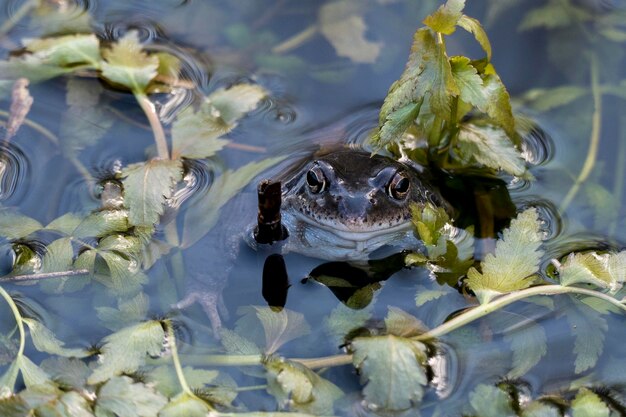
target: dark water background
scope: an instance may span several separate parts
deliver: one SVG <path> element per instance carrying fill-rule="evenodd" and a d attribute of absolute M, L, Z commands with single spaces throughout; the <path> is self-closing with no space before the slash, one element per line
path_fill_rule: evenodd
<path fill-rule="evenodd" d="M 288 53 L 292 60 L 281 60 L 269 54 L 270 48 L 314 23 L 322 1 L 149 1 L 85 0 L 79 5 L 93 15 L 98 35 L 113 40 L 133 28 L 147 44 L 170 51 L 184 60 L 184 74 L 203 94 L 236 81 L 252 80 L 269 89 L 271 97 L 229 136 L 237 143 L 257 147 L 249 149 L 226 148 L 218 162 L 228 169 L 287 150 L 292 154 L 315 143 L 362 142 L 377 122 L 377 111 L 388 89 L 404 68 L 413 34 L 423 18 L 438 6 L 438 1 L 399 1 L 383 6 L 375 2 L 367 3 L 367 38 L 384 43 L 380 57 L 373 65 L 359 64 L 337 57 L 331 45 L 319 35 Z M 581 194 L 560 216 L 556 210 L 586 157 L 590 127 L 584 120 L 567 120 L 567 114 L 549 114 L 518 107 L 537 120 L 545 135 L 534 143 L 539 166 L 532 168 L 535 182 L 508 181 L 512 199 L 519 207 L 540 206 L 550 255 L 557 257 L 574 249 L 621 247 L 626 240 L 623 185 L 619 160 L 624 154 L 624 132 L 619 120 L 626 107 L 616 97 L 603 98 L 601 146 L 592 180 L 609 193 L 594 196 L 595 204 L 607 209 L 601 212 Z M 491 319 L 495 332 L 487 338 L 479 326 L 454 333 L 445 340 L 451 352 L 447 370 L 453 389 L 448 401 L 465 401 L 464 395 L 480 381 L 493 381 L 505 374 L 510 358 L 501 337 L 512 325 L 514 332 L 524 320 L 537 320 L 547 329 L 549 354 L 525 377 L 534 393 L 566 387 L 577 378 L 572 371 L 572 337 L 563 315 L 545 310 L 532 303 L 520 303 Z M 1 205 L 14 207 L 45 224 L 68 211 L 87 212 L 99 206 L 93 189 L 50 141 L 31 129 L 22 129 L 10 150 L 16 161 L 10 175 L 17 188 L 5 197 Z M 550 34 L 547 30 L 521 31 L 517 30 L 524 12 L 544 2 L 522 1 L 493 18 L 487 1 L 469 1 L 465 13 L 484 22 L 494 50 L 493 63 L 514 99 L 534 88 L 555 86 L 589 77 L 585 57 L 555 65 L 547 46 Z M 326 334 L 323 319 L 338 303 L 327 287 L 299 282 L 320 261 L 291 255 L 286 259 L 292 285 L 286 307 L 303 313 L 313 330 L 311 335 L 286 346 L 281 352 L 288 357 L 324 356 L 338 353 L 337 341 Z M 143 161 L 152 138 L 143 114 L 130 94 L 107 90 L 113 109 L 125 116 L 108 132 L 103 140 L 79 154 L 84 165 L 94 174 L 109 172 L 115 165 Z M 69 345 L 86 345 L 100 340 L 109 331 L 94 324 L 93 304 L 101 305 L 97 295 L 86 298 L 79 294 L 57 295 L 42 293 L 35 288 L 17 288 L 38 301 L 47 318 L 46 324 Z M 460 295 L 447 299 L 446 304 L 416 310 L 413 296 L 417 285 L 431 285 L 426 271 L 414 270 L 399 273 L 386 282 L 374 305 L 374 319 L 383 319 L 389 304 L 419 316 L 428 326 L 435 326 L 466 303 Z M 264 256 L 243 247 L 225 295 L 232 318 L 224 324 L 232 328 L 238 306 L 264 304 L 259 288 Z M 58 134 L 65 105 L 65 80 L 61 78 L 30 86 L 35 102 L 29 118 Z M 596 370 L 588 374 L 608 382 L 606 371 L 623 353 L 623 316 L 610 315 L 606 348 Z M 148 271 L 152 315 L 162 314 L 179 295 L 160 293 L 159 279 L 169 270 L 164 260 Z M 210 341 L 208 322 L 201 309 L 189 309 L 189 341 Z M 479 58 L 482 52 L 468 34 L 458 33 L 448 41 L 449 53 Z M 4 59 L 19 38 L 38 36 L 38 27 L 19 23 L 0 47 Z M 357 380 L 347 367 L 330 370 L 325 376 L 349 391 L 358 389 Z M 243 399 L 271 409 L 272 400 L 261 391 L 241 394 Z M 0 23 L 20 7 L 21 0 L 0 0 Z M 564 49 L 576 48 L 582 41 L 574 36 L 562 39 Z M 255 212 L 241 213 L 243 227 L 254 221 Z M 433 392 L 425 399 L 424 413 L 436 399 Z M 577 104 L 591 112 L 589 96 Z M 189 104 L 190 98 L 184 96 L 174 110 Z M 612 54 L 619 60 L 625 49 L 616 47 Z M 570 309 L 565 298 L 557 306 Z M 626 66 L 616 66 L 626 78 Z M 0 105 L 9 108 L 6 99 Z"/>

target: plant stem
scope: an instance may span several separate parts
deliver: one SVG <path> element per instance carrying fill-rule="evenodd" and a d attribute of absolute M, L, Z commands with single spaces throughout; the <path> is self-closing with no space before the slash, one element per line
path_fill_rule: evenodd
<path fill-rule="evenodd" d="M 14 282 L 46 279 L 62 277 L 71 276 L 86 275 L 90 273 L 90 271 L 86 269 L 81 269 L 77 270 L 74 270 L 55 272 L 18 275 L 0 277 L 0 282 Z"/>
<path fill-rule="evenodd" d="M 15 25 L 27 15 L 29 14 L 32 9 L 36 8 L 39 4 L 39 0 L 28 0 L 6 21 L 0 27 L 0 38 L 4 37 Z"/>
<path fill-rule="evenodd" d="M 492 301 L 476 307 L 425 333 L 413 338 L 414 340 L 423 341 L 440 337 L 504 307 L 512 303 L 531 296 L 542 295 L 573 294 L 589 295 L 606 301 L 616 306 L 622 310 L 626 311 L 626 306 L 614 298 L 601 292 L 575 287 L 569 287 L 558 285 L 541 285 L 514 292 L 500 297 Z"/>
<path fill-rule="evenodd" d="M 21 314 L 17 306 L 12 298 L 4 289 L 5 288 L 0 287 L 0 294 L 5 300 L 9 306 L 14 316 L 18 330 L 19 334 L 19 348 L 15 360 L 18 360 L 23 354 L 25 347 L 25 335 L 24 324 L 22 320 Z M 14 386 L 10 388 L 13 390 Z"/>
<path fill-rule="evenodd" d="M 134 91 L 135 96 L 142 109 L 147 117 L 153 132 L 158 155 L 162 159 L 170 159 L 170 157 L 165 134 L 163 127 L 160 121 L 153 104 L 143 92 Z"/>
<path fill-rule="evenodd" d="M 626 107 L 622 101 L 619 106 L 619 123 L 618 127 L 619 131 L 616 170 L 613 189 L 613 198 L 618 204 L 618 208 L 612 221 L 609 230 L 609 235 L 614 236 L 616 230 L 620 219 L 621 205 L 624 188 L 624 177 L 626 174 L 626 117 L 624 114 Z"/>
<path fill-rule="evenodd" d="M 314 24 L 306 28 L 302 31 L 276 46 L 270 51 L 275 54 L 279 54 L 288 52 L 298 47 L 307 41 L 315 35 L 318 31 L 318 26 Z"/>
<path fill-rule="evenodd" d="M 170 320 L 165 322 L 167 329 L 167 335 L 172 358 L 178 380 L 183 392 L 187 394 L 195 397 L 188 384 L 184 375 L 180 361 L 179 355 L 178 355 L 176 338 L 174 330 L 173 325 Z"/>
<path fill-rule="evenodd" d="M 311 369 L 318 369 L 328 367 L 347 365 L 352 363 L 352 354 L 340 354 L 331 356 L 316 358 L 294 358 L 289 360 L 294 361 L 306 366 Z"/>
<path fill-rule="evenodd" d="M 562 214 L 565 211 L 579 190 L 581 185 L 589 176 L 594 167 L 598 151 L 601 131 L 602 107 L 602 96 L 599 85 L 598 63 L 596 55 L 592 53 L 590 70 L 591 74 L 591 88 L 594 105 L 594 112 L 592 118 L 592 127 L 588 152 L 587 156 L 582 169 L 569 191 L 560 205 L 559 210 Z"/>

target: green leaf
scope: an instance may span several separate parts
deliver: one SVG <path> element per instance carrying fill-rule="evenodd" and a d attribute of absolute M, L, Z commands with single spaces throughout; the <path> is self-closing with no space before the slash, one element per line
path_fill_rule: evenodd
<path fill-rule="evenodd" d="M 118 416 L 133 417 L 152 417 L 156 416 L 158 412 L 167 402 L 166 398 L 154 391 L 154 389 L 142 383 L 136 383 L 130 378 L 125 376 L 111 378 L 98 390 L 95 411 L 96 417 L 114 417 Z"/>
<path fill-rule="evenodd" d="M 626 277 L 626 250 L 618 253 L 610 253 L 598 254 L 597 252 L 575 253 L 569 254 L 566 259 L 558 268 L 560 284 L 568 287 L 574 284 L 591 284 L 600 288 L 608 289 L 613 293 L 617 292 L 621 287 Z"/>
<path fill-rule="evenodd" d="M 104 326 L 112 330 L 119 330 L 127 326 L 145 319 L 149 308 L 149 301 L 148 297 L 145 293 L 141 292 L 131 299 L 118 299 L 118 309 L 107 307 L 96 307 L 97 317 L 103 322 Z"/>
<path fill-rule="evenodd" d="M 562 414 L 559 409 L 555 405 L 547 404 L 543 402 L 539 401 L 534 401 L 529 404 L 525 406 L 521 414 L 521 417 L 562 417 Z"/>
<path fill-rule="evenodd" d="M 513 417 L 517 415 L 513 409 L 511 403 L 511 398 L 503 391 L 493 386 L 481 384 L 469 394 L 469 398 L 470 404 L 475 413 L 471 413 L 483 417 Z"/>
<path fill-rule="evenodd" d="M 146 226 L 151 226 L 159 222 L 159 216 L 163 213 L 165 200 L 171 196 L 174 185 L 182 179 L 182 162 L 178 160 L 169 160 L 153 159 L 149 161 L 130 165 L 122 170 L 125 198 L 125 203 L 129 210 L 129 221 L 131 225 Z"/>
<path fill-rule="evenodd" d="M 476 40 L 481 46 L 485 52 L 487 56 L 487 60 L 491 62 L 492 50 L 491 45 L 487 35 L 482 26 L 478 20 L 467 16 L 466 15 L 462 15 L 457 23 L 458 26 L 473 34 Z"/>
<path fill-rule="evenodd" d="M 67 235 L 71 235 L 79 224 L 83 221 L 83 217 L 75 213 L 66 213 L 61 216 L 55 219 L 51 222 L 45 227 L 48 230 L 54 230 L 62 233 Z"/>
<path fill-rule="evenodd" d="M 159 58 L 154 55 L 149 55 L 144 51 L 139 39 L 137 31 L 132 30 L 128 32 L 108 49 L 103 49 L 102 54 L 105 60 L 101 65 L 103 77 L 115 84 L 124 86 L 136 93 L 140 93 L 144 91 L 153 78 L 156 77 L 159 64 Z"/>
<path fill-rule="evenodd" d="M 23 322 L 27 325 L 30 330 L 30 335 L 34 345 L 37 350 L 59 356 L 82 358 L 88 356 L 90 353 L 80 348 L 68 348 L 64 347 L 64 342 L 58 340 L 50 330 L 41 323 L 33 319 L 23 318 Z"/>
<path fill-rule="evenodd" d="M 206 193 L 190 207 L 185 216 L 184 221 L 182 247 L 187 248 L 204 236 L 213 227 L 217 221 L 220 208 L 232 198 L 254 178 L 264 170 L 274 165 L 285 157 L 275 157 L 248 164 L 234 171 L 230 170 L 225 172 L 215 180 L 208 192 Z"/>
<path fill-rule="evenodd" d="M 87 383 L 87 379 L 91 371 L 86 363 L 79 359 L 74 358 L 56 357 L 51 357 L 42 361 L 40 367 L 61 387 L 68 387 L 75 390 L 83 389 Z"/>
<path fill-rule="evenodd" d="M 518 29 L 522 31 L 542 27 L 548 29 L 562 28 L 571 26 L 593 18 L 593 16 L 586 10 L 568 3 L 563 4 L 558 0 L 550 0 L 544 6 L 538 7 L 527 12 Z"/>
<path fill-rule="evenodd" d="M 440 298 L 450 294 L 450 293 L 446 286 L 441 289 L 428 289 L 423 286 L 418 286 L 416 291 L 415 302 L 417 307 L 421 307 L 427 303 L 431 301 L 439 300 Z"/>
<path fill-rule="evenodd" d="M 362 383 L 367 383 L 363 390 L 366 401 L 379 410 L 398 411 L 407 409 L 420 402 L 424 393 L 424 386 L 428 384 L 425 367 L 427 358 L 425 345 L 419 342 L 391 335 L 364 338 L 357 338 L 352 341 L 353 355 L 353 364 L 360 371 Z"/>
<path fill-rule="evenodd" d="M 224 328 L 222 328 L 220 332 L 220 341 L 225 350 L 230 354 L 237 355 L 259 355 L 263 352 L 256 344 L 245 337 L 231 330 Z"/>
<path fill-rule="evenodd" d="M 610 409 L 608 407 L 596 393 L 586 388 L 581 388 L 574 399 L 571 403 L 571 407 L 572 417 L 609 417 L 610 413 Z"/>
<path fill-rule="evenodd" d="M 573 85 L 566 85 L 547 89 L 531 89 L 524 94 L 524 99 L 529 102 L 534 109 L 543 112 L 567 105 L 588 94 L 590 89 Z"/>
<path fill-rule="evenodd" d="M 19 374 L 19 365 L 18 356 L 4 372 L 0 378 L 0 391 L 3 395 L 1 396 L 6 397 L 8 394 L 13 393 L 16 381 Z"/>
<path fill-rule="evenodd" d="M 483 107 L 485 106 L 487 98 L 484 89 L 484 85 L 483 80 L 478 73 L 477 69 L 472 65 L 469 58 L 462 56 L 455 56 L 450 58 L 450 62 L 452 75 L 460 91 L 460 99 L 467 103 Z"/>
<path fill-rule="evenodd" d="M 458 23 L 462 16 L 462 11 L 465 6 L 465 0 L 448 0 L 445 4 L 441 6 L 432 14 L 426 17 L 423 21 L 423 23 L 435 31 L 447 35 L 451 35 L 455 30 Z"/>
<path fill-rule="evenodd" d="M 525 162 L 520 153 L 512 142 L 507 134 L 501 129 L 489 126 L 478 126 L 467 123 L 462 125 L 458 134 L 457 151 L 461 160 L 462 160 L 468 165 L 475 161 L 479 164 L 495 170 L 501 169 L 509 174 L 522 177 L 528 177 L 526 169 Z"/>
<path fill-rule="evenodd" d="M 268 307 L 250 307 L 260 322 L 263 328 L 265 336 L 265 353 L 270 354 L 275 352 L 284 344 L 292 340 L 310 333 L 310 327 L 306 322 L 304 316 L 300 313 L 286 309 L 277 312 Z"/>
<path fill-rule="evenodd" d="M 280 407 L 284 408 L 288 405 L 291 410 L 301 411 L 317 415 L 333 415 L 333 403 L 344 394 L 338 387 L 301 364 L 278 358 L 271 357 L 264 364 L 268 374 L 268 392 L 275 396 Z"/>
<path fill-rule="evenodd" d="M 92 34 L 77 34 L 57 37 L 53 37 L 37 39 L 27 39 L 23 41 L 28 52 L 32 52 L 34 57 L 39 59 L 42 65 L 49 65 L 61 67 L 68 67 L 83 64 L 88 64 L 94 68 L 98 68 L 100 59 L 100 47 L 98 38 Z"/>
<path fill-rule="evenodd" d="M 420 111 L 423 102 L 423 98 L 418 102 L 414 103 L 410 103 L 386 115 L 381 127 L 372 139 L 374 143 L 379 143 L 388 144 L 398 140 L 415 121 Z"/>
<path fill-rule="evenodd" d="M 408 338 L 420 335 L 428 331 L 428 328 L 419 319 L 396 307 L 388 306 L 388 313 L 384 321 L 385 321 L 386 333 L 399 337 Z"/>
<path fill-rule="evenodd" d="M 364 309 L 356 310 L 347 307 L 340 302 L 330 313 L 325 320 L 325 324 L 328 332 L 333 339 L 334 343 L 338 346 L 345 342 L 345 337 L 353 330 L 365 326 L 366 322 L 371 318 L 372 314 L 373 303 Z"/>
<path fill-rule="evenodd" d="M 42 272 L 61 272 L 71 270 L 72 268 L 74 253 L 71 238 L 62 238 L 54 241 L 47 245 L 45 254 L 43 258 L 42 267 Z"/>
<path fill-rule="evenodd" d="M 595 311 L 583 304 L 576 302 L 574 307 L 570 307 L 566 312 L 566 317 L 570 325 L 572 333 L 575 338 L 574 348 L 575 362 L 575 373 L 578 374 L 594 367 L 603 351 L 605 338 L 608 327 L 606 320 L 597 314 Z"/>
<path fill-rule="evenodd" d="M 523 376 L 532 368 L 536 365 L 547 352 L 547 340 L 544 328 L 532 322 L 528 322 L 523 328 L 518 328 L 508 332 L 504 335 L 504 340 L 510 344 L 513 352 L 512 369 L 507 373 L 507 378 L 515 379 Z"/>
<path fill-rule="evenodd" d="M 25 356 L 21 356 L 15 360 L 19 363 L 19 365 L 22 377 L 26 386 L 30 388 L 31 387 L 39 386 L 44 385 L 52 385 L 52 382 L 48 374 L 36 365 L 29 359 Z"/>
<path fill-rule="evenodd" d="M 529 208 L 518 215 L 516 219 L 512 220 L 509 228 L 504 231 L 502 237 L 496 244 L 495 254 L 487 254 L 481 265 L 482 273 L 472 266 L 468 272 L 467 284 L 476 294 L 482 305 L 498 295 L 522 289 L 529 287 L 535 279 L 534 274 L 538 271 L 539 265 L 543 252 L 540 248 L 542 240 L 540 233 L 538 215 L 536 208 Z"/>
<path fill-rule="evenodd" d="M 159 413 L 158 417 L 206 417 L 212 411 L 206 403 L 198 398 L 187 393 L 182 393 L 171 399 Z M 219 413 L 214 415 L 219 416 Z"/>
<path fill-rule="evenodd" d="M 248 113 L 256 108 L 261 100 L 267 96 L 267 91 L 258 85 L 244 84 L 239 84 L 226 89 L 219 89 L 213 92 L 201 105 L 195 113 L 192 108 L 188 108 L 179 114 L 172 126 L 172 151 L 173 159 L 182 157 L 191 158 L 206 158 L 212 156 L 226 145 L 228 141 L 219 137 L 229 132 L 237 126 L 238 121 Z"/>
<path fill-rule="evenodd" d="M 145 363 L 146 356 L 159 356 L 163 348 L 165 336 L 161 322 L 157 321 L 147 321 L 120 330 L 104 338 L 98 367 L 94 370 L 88 380 L 91 385 L 103 382 L 112 377 L 124 373 L 132 373 Z"/>
<path fill-rule="evenodd" d="M 160 366 L 151 370 L 146 377 L 146 382 L 154 386 L 158 392 L 169 398 L 174 397 L 181 392 L 181 387 L 175 371 L 171 366 Z M 190 388 L 197 390 L 203 389 L 217 378 L 219 373 L 215 370 L 196 369 L 191 367 L 184 367 L 183 372 L 186 380 Z"/>
<path fill-rule="evenodd" d="M 380 42 L 373 42 L 366 39 L 365 34 L 367 26 L 362 16 L 358 14 L 360 10 L 355 6 L 355 2 L 344 0 L 339 0 L 326 3 L 319 8 L 319 29 L 321 33 L 331 44 L 335 50 L 338 56 L 347 58 L 356 63 L 375 63 L 380 54 L 383 44 Z"/>
<path fill-rule="evenodd" d="M 128 217 L 128 212 L 125 210 L 105 210 L 90 214 L 81 222 L 73 233 L 73 236 L 80 237 L 103 237 L 115 232 L 125 232 L 129 230 Z"/>
<path fill-rule="evenodd" d="M 0 235 L 5 237 L 8 239 L 19 239 L 27 236 L 36 231 L 40 230 L 44 227 L 36 220 L 18 213 L 10 211 L 6 209 L 2 209 L 0 212 Z"/>

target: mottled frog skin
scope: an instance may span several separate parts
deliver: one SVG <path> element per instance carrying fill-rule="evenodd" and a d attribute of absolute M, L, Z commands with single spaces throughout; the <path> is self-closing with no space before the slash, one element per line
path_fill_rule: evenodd
<path fill-rule="evenodd" d="M 276 178 L 282 181 L 282 221 L 289 234 L 288 239 L 275 246 L 281 253 L 294 252 L 324 260 L 366 261 L 373 252 L 386 247 L 393 252 L 417 248 L 420 244 L 413 231 L 410 208 L 411 203 L 427 202 L 448 209 L 449 205 L 435 188 L 426 172 L 418 167 L 388 157 L 351 149 L 339 149 L 315 157 L 303 164 L 299 163 Z M 237 254 L 237 248 L 242 236 L 254 248 L 258 247 L 252 235 L 253 225 L 245 229 L 240 226 L 241 218 L 254 219 L 256 212 L 255 202 L 251 196 L 250 201 L 233 209 L 225 206 L 221 223 L 225 227 L 217 227 L 185 254 L 186 258 L 198 256 L 207 261 L 189 260 L 188 274 L 192 282 L 188 296 L 176 306 L 180 309 L 198 301 L 207 313 L 217 336 L 221 323 L 220 316 L 226 313 L 221 296 Z"/>

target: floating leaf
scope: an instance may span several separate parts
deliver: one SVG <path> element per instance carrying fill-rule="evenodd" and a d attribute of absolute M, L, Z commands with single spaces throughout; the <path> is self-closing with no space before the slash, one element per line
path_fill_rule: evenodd
<path fill-rule="evenodd" d="M 125 210 L 103 210 L 89 215 L 80 223 L 72 234 L 77 237 L 102 237 L 117 232 L 125 232 L 129 230 L 128 217 L 128 212 Z"/>
<path fill-rule="evenodd" d="M 465 6 L 465 0 L 448 0 L 445 4 L 441 6 L 433 13 L 425 18 L 423 22 L 426 25 L 436 32 L 442 33 L 446 35 L 451 35 L 455 30 L 460 18 L 462 17 L 462 13 L 461 13 Z"/>
<path fill-rule="evenodd" d="M 276 157 L 248 164 L 234 171 L 230 170 L 225 172 L 215 180 L 208 192 L 205 194 L 190 207 L 185 216 L 182 247 L 187 248 L 204 236 L 213 227 L 217 221 L 220 208 L 225 204 L 233 197 L 255 177 L 264 170 L 274 165 L 283 159 L 283 157 Z"/>
<path fill-rule="evenodd" d="M 357 63 L 375 63 L 380 54 L 383 43 L 370 41 L 365 38 L 367 26 L 362 16 L 356 14 L 359 10 L 355 8 L 353 2 L 342 0 L 325 3 L 319 10 L 319 29 L 323 36 L 329 41 L 336 51 L 338 56 L 346 57 Z"/>
<path fill-rule="evenodd" d="M 134 373 L 145 361 L 147 356 L 159 356 L 163 347 L 165 335 L 161 321 L 147 321 L 120 330 L 104 338 L 98 367 L 93 372 L 87 381 L 91 384 L 103 382 L 112 377 L 124 373 Z"/>
<path fill-rule="evenodd" d="M 143 92 L 148 85 L 157 74 L 157 70 L 159 66 L 159 58 L 153 55 L 149 55 L 144 51 L 139 39 L 137 31 L 132 30 L 128 32 L 108 49 L 104 49 L 102 53 L 105 60 L 102 64 L 102 76 L 111 82 L 115 84 L 124 86 L 137 93 Z"/>
<path fill-rule="evenodd" d="M 26 216 L 4 209 L 0 211 L 0 236 L 6 237 L 8 239 L 19 239 L 27 236 L 43 228 L 43 226 L 36 220 Z"/>
<path fill-rule="evenodd" d="M 159 411 L 158 417 L 206 417 L 212 411 L 206 403 L 198 398 L 187 393 L 182 393 L 170 399 L 163 409 Z M 214 415 L 219 416 L 219 413 Z"/>
<path fill-rule="evenodd" d="M 228 141 L 219 137 L 229 132 L 237 126 L 238 121 L 251 111 L 255 109 L 260 101 L 267 96 L 267 91 L 260 86 L 248 84 L 239 84 L 226 89 L 219 89 L 212 93 L 201 105 L 195 113 L 192 108 L 188 108 L 179 114 L 172 126 L 172 154 L 174 159 L 182 157 L 191 158 L 206 158 L 212 156 L 226 145 Z"/>
<path fill-rule="evenodd" d="M 28 51 L 33 53 L 33 56 L 40 60 L 42 65 L 49 65 L 61 67 L 68 67 L 83 64 L 89 64 L 94 68 L 98 68 L 100 60 L 100 47 L 98 38 L 92 34 L 77 34 L 64 36 L 35 39 L 28 39 L 24 40 L 25 47 Z"/>
<path fill-rule="evenodd" d="M 252 307 L 258 319 L 261 323 L 264 329 L 266 346 L 265 353 L 270 354 L 275 352 L 284 344 L 294 339 L 310 333 L 310 327 L 306 322 L 304 316 L 300 313 L 283 308 L 280 312 L 276 312 L 268 307 Z"/>
<path fill-rule="evenodd" d="M 606 320 L 600 316 L 595 311 L 583 304 L 576 302 L 574 307 L 570 307 L 566 312 L 566 317 L 570 325 L 572 333 L 575 338 L 574 348 L 575 360 L 575 373 L 578 374 L 587 370 L 595 366 L 599 357 L 603 351 L 605 338 L 608 327 Z"/>
<path fill-rule="evenodd" d="M 369 306 L 363 309 L 355 310 L 345 306 L 344 304 L 340 303 L 333 309 L 325 320 L 326 327 L 328 331 L 333 339 L 335 344 L 339 346 L 341 344 L 345 342 L 345 337 L 353 330 L 364 326 L 371 317 L 372 313 L 373 304 L 369 304 Z"/>
<path fill-rule="evenodd" d="M 525 165 L 525 162 L 520 153 L 505 132 L 499 128 L 488 126 L 479 126 L 468 124 L 463 124 L 460 129 L 457 144 L 459 157 L 469 165 L 473 161 L 495 170 L 501 169 L 510 174 L 523 177 L 528 176 Z"/>
<path fill-rule="evenodd" d="M 81 360 L 76 358 L 55 357 L 51 357 L 42 361 L 40 367 L 61 387 L 69 387 L 76 390 L 83 389 L 87 383 L 87 379 L 91 371 L 86 363 Z"/>
<path fill-rule="evenodd" d="M 425 366 L 427 359 L 425 345 L 419 342 L 391 335 L 364 338 L 357 338 L 352 341 L 353 355 L 353 364 L 361 374 L 362 382 L 367 384 L 363 390 L 364 397 L 370 404 L 380 410 L 398 411 L 407 409 L 420 402 L 424 393 L 424 387 L 428 383 L 426 375 Z"/>
<path fill-rule="evenodd" d="M 103 322 L 104 326 L 112 330 L 119 330 L 122 328 L 145 319 L 149 308 L 149 301 L 148 297 L 145 293 L 141 292 L 130 299 L 118 299 L 118 309 L 107 307 L 96 307 L 97 317 Z"/>
<path fill-rule="evenodd" d="M 30 335 L 34 345 L 38 351 L 60 356 L 81 358 L 89 355 L 89 353 L 83 349 L 77 348 L 72 349 L 64 347 L 64 342 L 58 340 L 50 330 L 41 323 L 33 319 L 22 318 L 23 322 L 27 325 L 30 330 Z"/>
<path fill-rule="evenodd" d="M 511 398 L 503 391 L 493 386 L 481 384 L 469 394 L 469 398 L 470 404 L 475 413 L 471 413 L 482 417 L 512 417 L 517 415 L 512 407 Z"/>
<path fill-rule="evenodd" d="M 305 366 L 295 362 L 287 361 L 281 358 L 271 358 L 263 363 L 268 373 L 268 392 L 275 396 L 282 409 L 288 405 L 290 409 L 318 415 L 333 415 L 333 402 L 343 395 L 342 391 L 336 386 L 309 369 Z"/>
<path fill-rule="evenodd" d="M 151 370 L 146 377 L 146 381 L 155 387 L 158 392 L 169 398 L 174 397 L 181 392 L 180 383 L 172 366 L 160 366 Z M 205 386 L 213 382 L 217 377 L 219 372 L 215 370 L 196 369 L 191 367 L 184 367 L 182 370 L 186 381 L 191 389 L 198 390 L 205 388 Z"/>
<path fill-rule="evenodd" d="M 129 210 L 129 221 L 131 225 L 151 226 L 159 222 L 159 216 L 163 213 L 165 200 L 171 196 L 174 185 L 182 179 L 182 162 L 178 160 L 169 160 L 153 159 L 149 161 L 130 165 L 122 170 L 125 198 L 125 203 Z"/>
<path fill-rule="evenodd" d="M 62 233 L 67 235 L 71 235 L 78 226 L 83 220 L 83 216 L 73 213 L 65 213 L 65 214 L 55 219 L 46 226 L 46 230 L 54 230 Z"/>
<path fill-rule="evenodd" d="M 95 411 L 96 417 L 113 417 L 117 416 L 134 417 L 154 417 L 167 402 L 166 398 L 154 391 L 154 389 L 142 383 L 133 382 L 132 378 L 125 376 L 111 378 L 98 390 Z"/>
<path fill-rule="evenodd" d="M 474 267 L 469 269 L 467 284 L 476 294 L 481 303 L 489 302 L 495 296 L 529 287 L 535 279 L 534 275 L 538 270 L 540 259 L 544 252 L 540 250 L 541 242 L 541 237 L 539 230 L 538 214 L 536 208 L 529 208 L 518 215 L 516 219 L 512 220 L 509 228 L 504 231 L 502 237 L 496 244 L 495 254 L 488 254 L 481 263 L 482 274 Z"/>
<path fill-rule="evenodd" d="M 608 417 L 611 413 L 608 407 L 596 393 L 586 388 L 581 388 L 574 399 L 571 403 L 571 407 L 572 417 Z"/>
<path fill-rule="evenodd" d="M 609 253 L 599 254 L 595 252 L 577 253 L 571 253 L 562 264 L 558 267 L 560 284 L 566 286 L 582 283 L 591 284 L 601 288 L 608 288 L 613 293 L 620 289 L 626 277 L 626 250 L 618 253 Z"/>
<path fill-rule="evenodd" d="M 429 330 L 419 319 L 396 307 L 388 306 L 388 313 L 384 321 L 385 321 L 386 333 L 400 337 L 407 338 L 413 337 L 424 333 Z"/>
<path fill-rule="evenodd" d="M 514 379 L 519 378 L 526 374 L 530 369 L 536 365 L 547 352 L 547 340 L 544 328 L 534 323 L 530 322 L 520 328 L 507 332 L 503 339 L 510 344 L 513 352 L 512 368 L 507 375 L 508 378 Z"/>
<path fill-rule="evenodd" d="M 74 253 L 71 238 L 62 238 L 54 241 L 47 245 L 45 254 L 43 258 L 42 267 L 42 272 L 61 272 L 71 270 L 72 268 Z"/>

